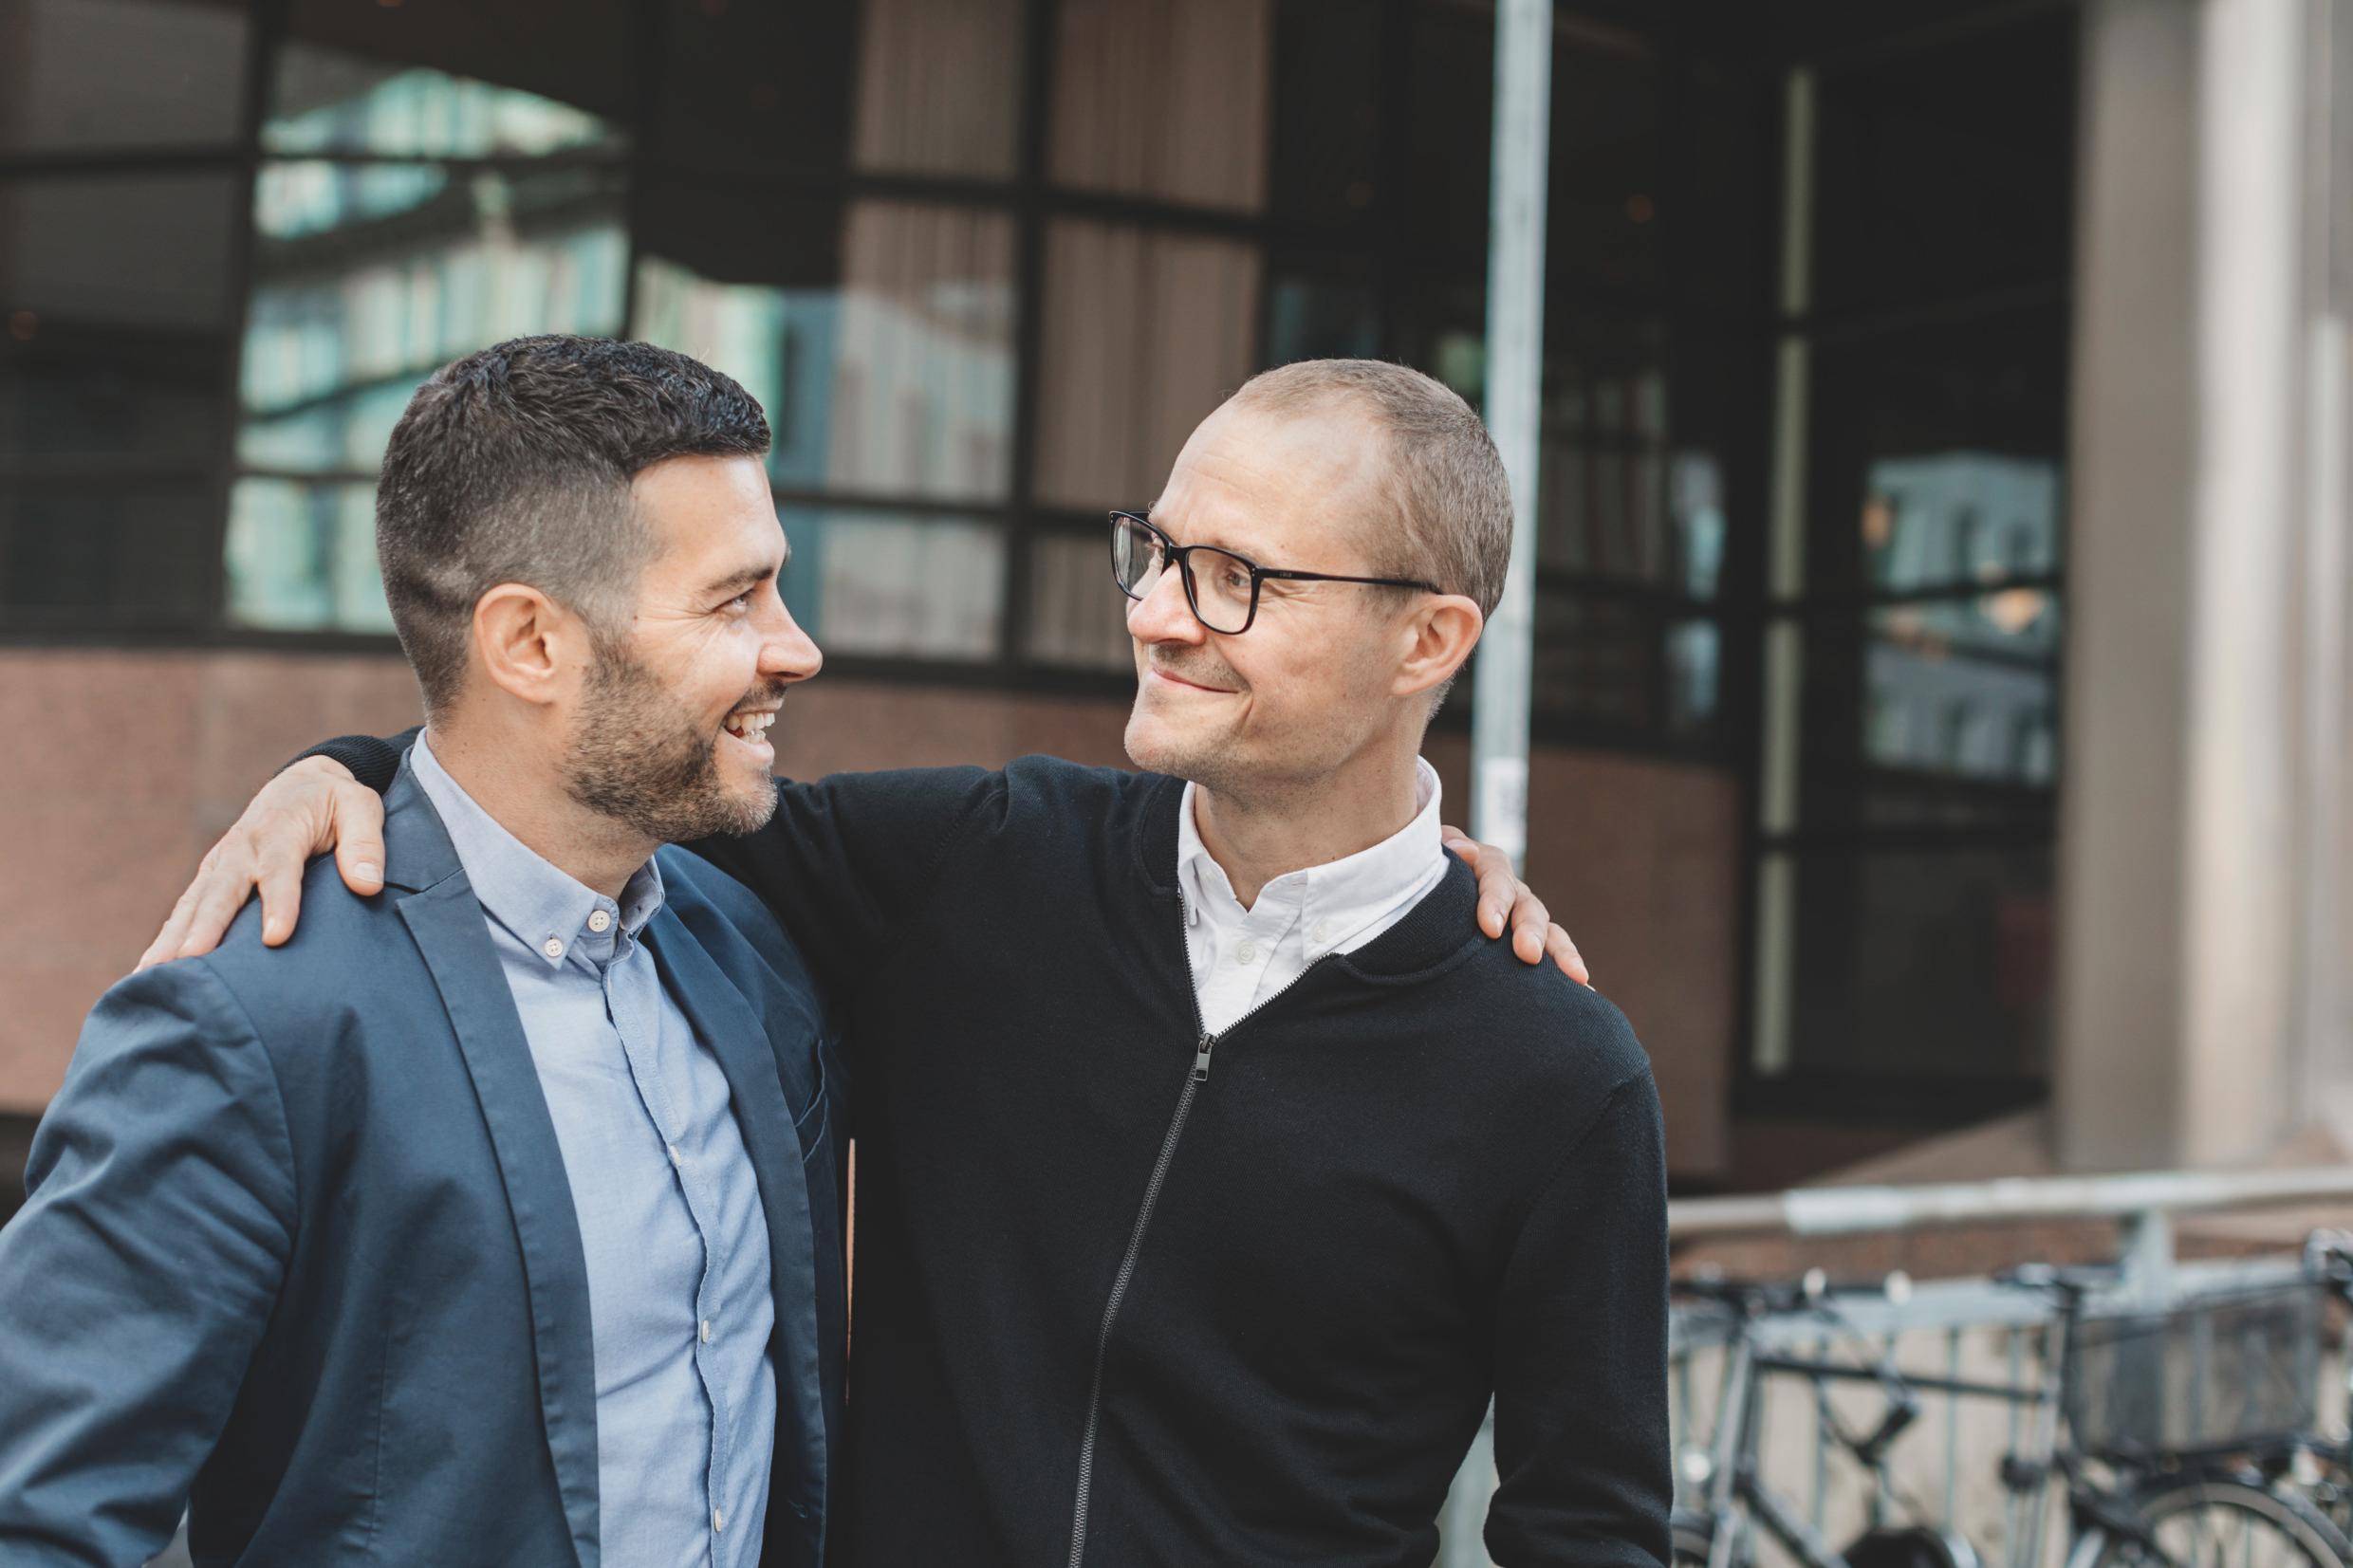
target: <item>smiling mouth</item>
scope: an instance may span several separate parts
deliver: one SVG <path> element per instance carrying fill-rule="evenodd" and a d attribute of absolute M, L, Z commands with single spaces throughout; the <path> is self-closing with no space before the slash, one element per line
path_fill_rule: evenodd
<path fill-rule="evenodd" d="M 1229 690 L 1207 686 L 1154 666 L 1151 673 L 1172 684 L 1214 694 L 1232 694 Z"/>
<path fill-rule="evenodd" d="M 765 739 L 777 715 L 776 710 L 731 713 L 722 724 L 728 733 L 747 742 L 755 742 Z"/>

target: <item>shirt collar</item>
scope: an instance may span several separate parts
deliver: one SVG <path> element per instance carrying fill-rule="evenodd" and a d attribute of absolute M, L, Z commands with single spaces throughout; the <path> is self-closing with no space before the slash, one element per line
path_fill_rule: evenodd
<path fill-rule="evenodd" d="M 1325 921 L 1336 929 L 1357 925 L 1356 915 L 1371 916 L 1388 909 L 1429 876 L 1432 863 L 1444 858 L 1440 821 L 1441 784 L 1427 759 L 1416 758 L 1417 815 L 1401 830 L 1374 845 L 1335 861 L 1289 873 L 1267 882 L 1251 913 L 1272 898 L 1278 907 L 1296 906 L 1298 916 Z M 1186 783 L 1179 803 L 1177 829 L 1178 885 L 1185 897 L 1188 922 L 1197 922 L 1206 904 L 1238 917 L 1241 909 L 1225 871 L 1207 851 L 1195 819 L 1196 785 Z"/>
<path fill-rule="evenodd" d="M 553 865 L 515 837 L 464 790 L 433 754 L 427 734 L 419 734 L 408 759 L 420 785 L 442 821 L 459 862 L 486 913 L 553 968 L 574 954 L 598 964 L 612 958 L 625 937 L 634 940 L 666 896 L 658 866 L 650 859 L 630 876 L 619 900 L 606 897 Z"/>

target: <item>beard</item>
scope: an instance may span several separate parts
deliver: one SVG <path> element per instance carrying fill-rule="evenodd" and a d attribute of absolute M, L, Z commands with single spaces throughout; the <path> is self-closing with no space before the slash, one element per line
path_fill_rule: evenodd
<path fill-rule="evenodd" d="M 570 743 L 565 769 L 567 791 L 580 803 L 660 844 L 752 832 L 769 821 L 777 802 L 775 780 L 765 776 L 750 787 L 732 787 L 720 768 L 717 734 L 707 734 L 653 674 L 623 649 L 601 644 Z M 750 692 L 744 702 L 782 695 L 781 688 Z"/>

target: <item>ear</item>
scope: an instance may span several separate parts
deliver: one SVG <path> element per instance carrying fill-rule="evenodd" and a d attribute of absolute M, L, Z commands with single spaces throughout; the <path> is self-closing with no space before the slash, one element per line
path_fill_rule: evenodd
<path fill-rule="evenodd" d="M 474 653 L 491 684 L 522 701 L 545 705 L 565 696 L 590 660 L 588 630 L 576 614 L 531 586 L 510 582 L 489 589 L 475 602 L 472 628 Z"/>
<path fill-rule="evenodd" d="M 1468 657 L 1483 632 L 1484 617 L 1476 602 L 1464 595 L 1436 595 L 1419 604 L 1406 624 L 1407 649 L 1393 684 L 1393 694 L 1402 697 L 1432 690 L 1451 678 Z"/>

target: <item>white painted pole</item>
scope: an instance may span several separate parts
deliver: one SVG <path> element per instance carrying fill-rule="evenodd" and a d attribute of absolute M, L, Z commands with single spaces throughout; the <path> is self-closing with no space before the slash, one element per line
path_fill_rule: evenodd
<path fill-rule="evenodd" d="M 1515 524 L 1509 578 L 1478 647 L 1473 682 L 1472 832 L 1525 863 L 1533 621 L 1533 577 L 1539 467 L 1550 74 L 1553 9 L 1550 0 L 1499 0 L 1494 45 L 1494 93 L 1485 365 L 1485 417 L 1510 479 Z"/>

